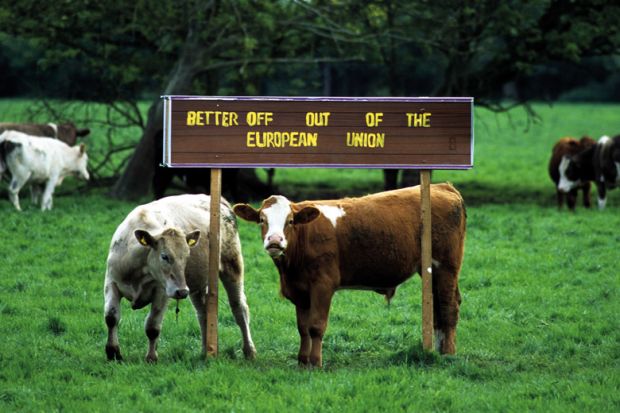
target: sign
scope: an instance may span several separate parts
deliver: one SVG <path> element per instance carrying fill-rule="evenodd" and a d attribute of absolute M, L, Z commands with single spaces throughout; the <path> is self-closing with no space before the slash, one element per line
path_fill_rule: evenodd
<path fill-rule="evenodd" d="M 232 97 L 164 96 L 164 146 L 163 163 L 170 167 L 205 167 L 216 168 L 239 167 L 336 167 L 442 169 L 468 169 L 473 167 L 473 98 L 362 98 L 310 97 L 302 98 L 280 97 Z"/>

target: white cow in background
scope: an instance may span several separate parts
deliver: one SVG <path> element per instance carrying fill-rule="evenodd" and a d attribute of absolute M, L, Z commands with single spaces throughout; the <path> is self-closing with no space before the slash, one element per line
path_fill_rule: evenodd
<path fill-rule="evenodd" d="M 0 135 L 0 154 L 12 176 L 9 186 L 9 198 L 17 210 L 21 211 L 19 200 L 19 192 L 25 184 L 30 183 L 33 189 L 33 199 L 36 203 L 39 193 L 40 185 L 44 186 L 41 202 L 41 210 L 52 210 L 52 197 L 55 187 L 60 185 L 66 176 L 73 175 L 88 180 L 89 176 L 87 169 L 88 157 L 83 144 L 72 147 L 56 139 L 50 138 L 36 137 L 15 131 L 7 131 Z"/>

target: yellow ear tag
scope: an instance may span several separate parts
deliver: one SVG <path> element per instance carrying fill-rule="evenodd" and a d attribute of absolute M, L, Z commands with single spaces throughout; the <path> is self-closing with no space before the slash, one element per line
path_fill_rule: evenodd
<path fill-rule="evenodd" d="M 188 245 L 191 247 L 195 245 L 196 244 L 196 240 L 192 239 L 191 238 L 188 242 Z"/>
<path fill-rule="evenodd" d="M 140 243 L 145 246 L 147 246 L 148 245 L 145 237 L 141 237 L 143 238 L 140 238 Z"/>

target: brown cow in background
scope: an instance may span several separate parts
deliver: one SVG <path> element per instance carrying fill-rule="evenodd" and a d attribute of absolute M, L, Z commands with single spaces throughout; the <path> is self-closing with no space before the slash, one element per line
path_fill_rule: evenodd
<path fill-rule="evenodd" d="M 282 196 L 273 196 L 264 201 L 259 211 L 246 204 L 236 204 L 233 209 L 237 216 L 261 225 L 263 245 L 279 271 L 281 291 L 296 307 L 298 328 L 301 340 L 298 358 L 300 364 L 322 366 L 322 344 L 333 294 L 340 289 L 361 289 L 372 290 L 390 297 L 398 285 L 420 271 L 421 253 L 420 186 L 368 195 L 364 197 L 294 203 Z M 456 328 L 461 300 L 458 285 L 458 277 L 463 259 L 466 218 L 464 202 L 458 191 L 450 184 L 431 185 L 433 284 L 435 345 L 441 353 L 452 354 L 456 352 Z"/>
<path fill-rule="evenodd" d="M 28 134 L 29 135 L 56 138 L 66 143 L 70 146 L 74 146 L 77 142 L 77 138 L 87 136 L 91 131 L 87 128 L 78 129 L 73 123 L 69 122 L 61 124 L 49 123 L 45 124 L 25 123 L 0 123 L 0 134 L 5 131 L 9 130 L 13 130 Z"/>
<path fill-rule="evenodd" d="M 566 193 L 566 203 L 568 208 L 574 212 L 579 189 L 583 191 L 583 203 L 585 208 L 590 208 L 591 204 L 590 199 L 590 193 L 591 185 L 589 181 L 584 181 L 578 186 L 566 192 L 559 189 L 559 185 L 561 173 L 560 168 L 562 164 L 562 160 L 566 157 L 567 159 L 595 145 L 597 141 L 587 136 L 583 136 L 579 141 L 570 137 L 564 137 L 557 141 L 553 148 L 551 157 L 548 166 L 549 174 L 555 185 L 558 208 L 562 208 L 564 201 L 564 196 Z"/>

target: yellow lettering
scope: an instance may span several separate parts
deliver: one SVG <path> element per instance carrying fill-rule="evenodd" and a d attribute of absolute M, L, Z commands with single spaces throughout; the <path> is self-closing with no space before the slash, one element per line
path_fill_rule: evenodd
<path fill-rule="evenodd" d="M 204 123 L 203 118 L 204 112 L 199 111 L 197 112 L 196 113 L 196 120 L 195 125 L 202 126 L 204 126 Z"/>
<path fill-rule="evenodd" d="M 249 147 L 256 147 L 255 138 L 255 132 L 248 132 L 247 135 L 246 146 Z"/>
<path fill-rule="evenodd" d="M 315 126 L 328 126 L 328 122 L 330 114 L 330 112 L 307 112 L 306 117 L 306 126 L 312 127 Z"/>
<path fill-rule="evenodd" d="M 365 117 L 366 121 L 366 125 L 370 127 L 375 127 L 379 125 L 382 121 L 383 113 L 379 112 L 375 113 L 376 112 L 368 112 Z"/>
<path fill-rule="evenodd" d="M 193 126 L 195 125 L 196 117 L 196 112 L 194 111 L 188 111 L 187 114 L 186 126 Z"/>
<path fill-rule="evenodd" d="M 303 132 L 295 131 L 287 132 L 289 131 L 267 131 L 263 132 L 257 131 L 249 131 L 246 136 L 246 147 L 272 148 L 276 148 L 308 146 L 316 147 L 318 144 L 318 133 Z"/>
<path fill-rule="evenodd" d="M 432 113 L 429 112 L 425 113 L 406 113 L 407 119 L 407 127 L 431 127 L 430 120 Z"/>
<path fill-rule="evenodd" d="M 346 146 L 353 147 L 376 148 L 383 148 L 385 144 L 385 133 L 378 133 L 356 132 L 347 132 L 346 139 Z"/>
<path fill-rule="evenodd" d="M 273 121 L 273 112 L 248 112 L 246 116 L 246 121 L 249 126 L 267 125 Z"/>
<path fill-rule="evenodd" d="M 256 124 L 256 112 L 248 112 L 246 115 L 246 123 L 250 126 L 255 126 Z"/>

